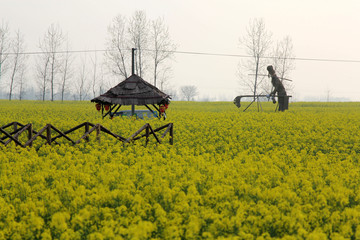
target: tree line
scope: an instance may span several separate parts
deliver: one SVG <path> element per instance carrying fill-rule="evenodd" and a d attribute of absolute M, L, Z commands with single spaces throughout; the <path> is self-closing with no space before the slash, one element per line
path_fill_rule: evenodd
<path fill-rule="evenodd" d="M 51 24 L 38 43 L 38 52 L 34 54 L 26 54 L 25 38 L 19 29 L 15 34 L 11 34 L 8 23 L 3 21 L 0 27 L 0 84 L 9 101 L 16 95 L 19 100 L 23 99 L 26 93 L 36 93 L 39 100 L 60 100 L 71 99 L 82 100 L 94 97 L 113 86 L 113 82 L 104 79 L 116 79 L 116 83 L 123 80 L 131 75 L 131 48 L 136 48 L 135 73 L 162 90 L 167 88 L 172 73 L 171 62 L 177 46 L 172 40 L 168 28 L 163 18 L 148 19 L 144 11 L 135 11 L 131 17 L 120 15 L 116 16 L 108 26 L 105 44 L 106 49 L 102 52 L 92 51 L 79 53 L 71 49 L 70 41 L 58 24 Z"/>
<path fill-rule="evenodd" d="M 19 29 L 12 35 L 7 23 L 3 21 L 0 27 L 0 83 L 2 95 L 10 100 L 15 97 L 21 100 L 27 95 L 35 95 L 38 100 L 83 100 L 95 97 L 131 75 L 131 49 L 136 47 L 135 68 L 135 73 L 144 79 L 178 99 L 193 100 L 200 94 L 195 85 L 181 86 L 179 90 L 179 97 L 168 80 L 172 77 L 172 64 L 177 46 L 171 38 L 168 27 L 163 18 L 149 19 L 144 11 L 136 11 L 129 17 L 119 14 L 108 24 L 104 51 L 87 51 L 79 52 L 71 50 L 71 42 L 58 24 L 51 24 L 39 41 L 37 54 L 23 54 L 27 51 L 24 36 Z M 265 92 L 270 92 L 271 86 L 270 81 L 265 81 L 264 70 L 268 64 L 273 65 L 280 79 L 289 78 L 289 74 L 294 68 L 292 39 L 288 35 L 280 41 L 273 42 L 271 33 L 265 26 L 265 22 L 261 19 L 252 19 L 249 23 L 245 34 L 240 37 L 239 42 L 250 58 L 241 59 L 237 71 L 239 82 L 243 93 L 248 94 L 249 91 L 255 95 L 260 91 Z M 286 88 L 291 90 L 293 86 L 289 82 L 285 82 Z M 270 58 L 266 56 L 274 56 Z"/>

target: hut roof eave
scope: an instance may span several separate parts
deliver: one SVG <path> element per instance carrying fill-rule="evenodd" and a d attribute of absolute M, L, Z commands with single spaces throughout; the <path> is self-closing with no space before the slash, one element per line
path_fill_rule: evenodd
<path fill-rule="evenodd" d="M 139 105 L 154 104 L 158 104 L 162 101 L 166 99 L 170 99 L 171 97 L 167 95 L 166 97 L 154 96 L 156 97 L 142 97 L 136 96 L 138 97 L 126 96 L 120 96 L 112 97 L 100 96 L 91 100 L 91 102 L 94 102 L 104 104 L 110 104 L 129 105 Z"/>
<path fill-rule="evenodd" d="M 136 75 L 132 75 L 114 87 L 110 89 L 105 93 L 91 100 L 93 102 L 104 104 L 134 105 L 159 104 L 165 100 L 171 99 L 171 97 L 149 83 L 145 81 L 140 77 Z"/>

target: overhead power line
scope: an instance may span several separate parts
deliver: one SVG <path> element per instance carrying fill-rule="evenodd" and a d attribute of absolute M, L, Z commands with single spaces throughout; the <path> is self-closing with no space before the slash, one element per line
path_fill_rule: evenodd
<path fill-rule="evenodd" d="M 232 54 L 215 53 L 201 52 L 200 52 L 180 51 L 168 51 L 166 52 L 170 52 L 182 54 L 203 55 L 214 56 L 232 57 L 245 58 L 250 58 L 254 57 L 250 55 Z M 360 63 L 360 60 L 344 59 L 340 59 L 320 58 L 303 58 L 296 57 L 292 58 L 285 58 L 290 60 L 307 61 L 314 61 L 333 62 L 341 62 L 356 63 Z M 274 59 L 276 58 L 280 59 L 284 59 L 282 58 L 271 56 L 265 56 L 260 58 L 270 59 Z"/>
<path fill-rule="evenodd" d="M 48 52 L 39 51 L 27 52 L 13 53 L 15 52 L 3 53 L 3 55 L 18 55 L 16 54 L 23 55 L 34 55 L 47 54 L 51 54 L 55 53 L 57 54 L 74 53 L 81 53 L 98 52 L 105 52 L 108 50 L 70 50 L 66 51 L 62 51 Z"/>
<path fill-rule="evenodd" d="M 206 52 L 184 51 L 175 51 L 159 50 L 157 51 L 164 52 L 165 52 L 177 54 L 198 55 L 209 56 L 232 57 L 239 58 L 251 58 L 254 56 L 248 55 L 238 54 L 216 53 Z M 17 54 L 26 55 L 36 55 L 54 53 L 60 54 L 71 53 L 83 53 L 102 52 L 106 52 L 111 50 L 95 49 L 91 49 L 93 50 L 72 50 L 66 51 L 46 52 L 36 51 L 30 52 L 12 53 L 14 52 L 4 53 L 1 55 L 13 55 Z M 328 62 L 333 62 L 354 63 L 360 63 L 360 60 L 350 59 L 343 59 L 321 58 L 309 58 L 296 57 L 292 58 L 286 58 L 286 59 L 298 61 L 305 61 Z M 260 58 L 269 59 L 284 59 L 282 58 L 272 56 L 264 56 Z M 156 50 L 150 49 L 141 49 L 144 51 L 154 52 Z M 125 51 L 127 50 L 131 51 L 131 49 L 121 49 Z"/>

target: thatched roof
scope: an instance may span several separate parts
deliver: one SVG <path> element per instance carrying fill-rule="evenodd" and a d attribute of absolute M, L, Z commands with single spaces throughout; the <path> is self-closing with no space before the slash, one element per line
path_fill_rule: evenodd
<path fill-rule="evenodd" d="M 109 90 L 105 93 L 91 100 L 93 102 L 104 104 L 134 105 L 159 104 L 163 100 L 169 99 L 171 97 L 164 93 L 154 86 L 147 82 L 137 75 L 134 74 L 129 77 L 114 87 Z"/>

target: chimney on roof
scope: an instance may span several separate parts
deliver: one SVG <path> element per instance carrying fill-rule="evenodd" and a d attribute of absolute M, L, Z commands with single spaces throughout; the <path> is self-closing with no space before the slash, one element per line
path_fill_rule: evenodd
<path fill-rule="evenodd" d="M 135 67 L 135 52 L 136 48 L 132 48 L 132 75 L 134 75 L 135 69 L 134 71 Z M 132 105 L 131 108 L 131 116 L 134 116 L 135 114 L 135 105 Z"/>
<path fill-rule="evenodd" d="M 136 48 L 132 48 L 132 75 L 134 75 L 135 69 L 135 52 Z"/>

